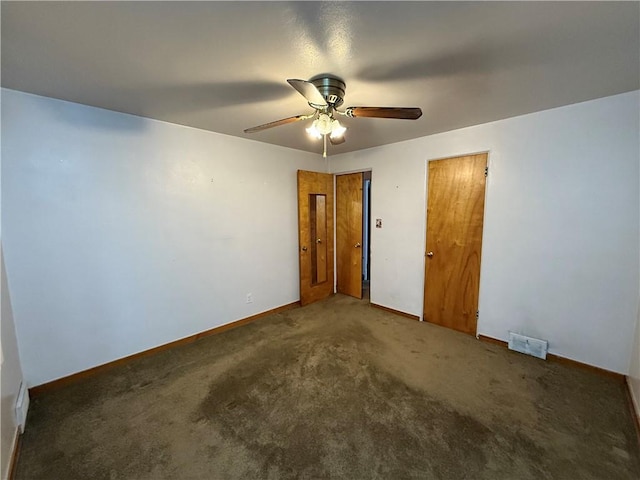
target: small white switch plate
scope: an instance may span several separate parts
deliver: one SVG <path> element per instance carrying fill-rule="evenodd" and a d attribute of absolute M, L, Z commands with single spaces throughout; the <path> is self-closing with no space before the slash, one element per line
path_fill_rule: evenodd
<path fill-rule="evenodd" d="M 247 293 L 246 298 L 246 303 L 252 303 L 253 301 L 252 297 L 252 293 Z"/>

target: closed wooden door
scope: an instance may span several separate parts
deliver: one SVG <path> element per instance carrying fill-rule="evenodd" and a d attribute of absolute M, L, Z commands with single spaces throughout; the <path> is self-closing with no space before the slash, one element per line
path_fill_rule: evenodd
<path fill-rule="evenodd" d="M 334 292 L 334 260 L 333 197 L 333 176 L 329 174 L 298 170 L 298 207 L 299 241 L 300 293 L 301 304 L 305 305 L 325 298 Z"/>
<path fill-rule="evenodd" d="M 337 288 L 338 292 L 358 298 L 362 298 L 362 235 L 363 219 L 362 215 L 363 209 L 363 173 L 337 175 L 336 180 L 336 252 Z"/>
<path fill-rule="evenodd" d="M 428 163 L 428 191 L 425 272 L 424 317 L 426 321 L 471 334 L 476 334 L 485 192 L 487 153 L 433 161 Z"/>

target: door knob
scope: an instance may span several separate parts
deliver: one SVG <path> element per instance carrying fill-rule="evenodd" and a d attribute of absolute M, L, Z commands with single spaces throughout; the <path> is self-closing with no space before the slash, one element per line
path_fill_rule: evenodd
<path fill-rule="evenodd" d="M 318 238 L 317 241 L 318 244 L 322 243 L 322 239 Z"/>
<path fill-rule="evenodd" d="M 301 249 L 304 253 L 305 252 L 307 251 L 307 247 L 306 246 L 302 246 Z"/>
<path fill-rule="evenodd" d="M 426 256 L 429 257 L 433 257 L 434 253 L 431 251 L 430 251 L 426 253 Z"/>
<path fill-rule="evenodd" d="M 361 246 L 361 244 L 360 243 L 356 243 L 354 247 L 356 248 L 360 248 Z"/>

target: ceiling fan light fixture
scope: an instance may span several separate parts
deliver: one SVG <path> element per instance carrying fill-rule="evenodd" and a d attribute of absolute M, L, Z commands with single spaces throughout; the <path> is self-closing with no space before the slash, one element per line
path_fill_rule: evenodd
<path fill-rule="evenodd" d="M 314 121 L 310 127 L 306 128 L 306 132 L 312 137 L 317 139 L 321 139 L 322 135 L 318 130 L 316 126 L 316 121 Z"/>
<path fill-rule="evenodd" d="M 330 134 L 332 130 L 332 119 L 326 113 L 321 113 L 316 120 L 314 120 L 310 127 L 306 129 L 307 133 L 313 137 L 318 139 L 322 138 L 323 135 Z"/>
<path fill-rule="evenodd" d="M 332 127 L 331 131 L 330 136 L 333 139 L 341 138 L 344 134 L 346 130 L 346 127 L 342 126 L 339 122 L 339 121 L 334 119 L 332 122 Z"/>
<path fill-rule="evenodd" d="M 341 138 L 346 130 L 346 127 L 342 126 L 338 120 L 332 118 L 329 114 L 321 113 L 318 117 L 306 130 L 309 135 L 317 139 L 321 139 L 323 136 L 328 135 L 333 139 Z"/>
<path fill-rule="evenodd" d="M 316 128 L 322 135 L 326 135 L 331 133 L 333 128 L 333 123 L 332 119 L 329 115 L 325 113 L 321 113 L 318 117 L 314 122 Z"/>

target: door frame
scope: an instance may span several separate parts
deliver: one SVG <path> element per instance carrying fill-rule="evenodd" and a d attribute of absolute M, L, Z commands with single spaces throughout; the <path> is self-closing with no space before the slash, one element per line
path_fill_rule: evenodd
<path fill-rule="evenodd" d="M 434 161 L 476 155 L 487 154 L 487 168 L 489 173 L 491 172 L 492 158 L 494 155 L 490 149 L 485 149 L 476 151 L 461 153 L 453 153 L 427 159 L 424 165 L 424 194 L 422 222 L 423 239 L 422 272 L 422 282 L 421 286 L 422 296 L 422 304 L 419 321 L 424 322 L 425 298 L 424 294 L 426 282 L 426 277 L 424 273 L 426 269 L 427 215 L 429 162 Z M 481 313 L 483 281 L 482 283 L 483 274 L 486 264 L 483 260 L 486 242 L 485 241 L 488 205 L 491 175 L 487 174 L 485 183 L 483 219 L 482 240 L 483 247 L 481 251 L 480 258 L 479 286 L 478 299 L 478 311 Z M 475 337 L 479 338 L 481 314 L 477 317 Z"/>

